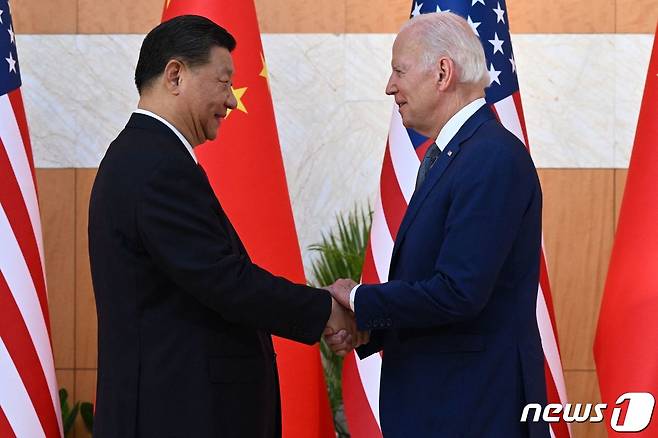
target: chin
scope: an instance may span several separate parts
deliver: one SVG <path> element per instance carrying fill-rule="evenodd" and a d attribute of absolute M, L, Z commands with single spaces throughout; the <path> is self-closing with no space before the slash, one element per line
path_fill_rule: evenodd
<path fill-rule="evenodd" d="M 400 111 L 400 115 L 402 123 L 405 128 L 411 128 L 413 129 L 411 125 L 413 124 L 409 121 L 409 120 L 408 116 L 406 116 L 401 112 Z"/>
<path fill-rule="evenodd" d="M 209 129 L 207 133 L 206 134 L 206 139 L 209 140 L 214 140 L 216 139 L 219 128 L 219 125 L 218 125 L 214 128 Z"/>

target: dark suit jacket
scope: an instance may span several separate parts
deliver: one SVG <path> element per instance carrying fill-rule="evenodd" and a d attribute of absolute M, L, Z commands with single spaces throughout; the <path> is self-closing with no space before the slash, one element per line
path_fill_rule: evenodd
<path fill-rule="evenodd" d="M 278 278 L 252 263 L 202 171 L 170 128 L 151 117 L 134 113 L 124 129 L 110 146 L 100 165 L 91 196 L 89 222 L 89 250 L 98 317 L 99 353 L 95 437 L 280 437 L 280 407 L 277 369 L 270 334 L 310 344 L 318 341 L 331 311 L 330 294 Z"/>
<path fill-rule="evenodd" d="M 530 401 L 545 404 L 545 386 L 542 349 L 535 316 L 541 249 L 541 191 L 535 168 L 523 144 L 496 121 L 487 105 L 468 119 L 439 157 L 420 189 L 413 195 L 395 241 L 388 282 L 381 285 L 361 285 L 354 298 L 358 328 L 372 330 L 371 343 L 358 350 L 361 358 L 383 349 L 380 395 L 381 426 L 385 437 L 489 437 L 512 438 L 529 436 L 528 426 L 519 422 L 523 406 Z M 548 437 L 548 429 L 545 424 L 532 426 L 532 437 Z"/>

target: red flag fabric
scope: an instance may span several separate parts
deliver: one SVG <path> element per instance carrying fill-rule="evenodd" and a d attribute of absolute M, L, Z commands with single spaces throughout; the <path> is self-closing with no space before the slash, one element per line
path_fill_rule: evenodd
<path fill-rule="evenodd" d="M 623 436 L 611 428 L 610 417 L 617 400 L 622 394 L 632 392 L 650 392 L 654 398 L 658 396 L 658 285 L 658 271 L 656 263 L 658 259 L 658 38 L 655 38 L 636 133 L 623 199 L 600 312 L 594 348 L 594 353 L 602 400 L 608 406 L 606 422 L 610 436 Z M 658 437 L 658 420 L 654 419 L 643 431 L 633 434 L 634 437 Z M 632 422 L 629 405 L 625 421 Z"/>
<path fill-rule="evenodd" d="M 364 283 L 386 282 L 395 239 L 401 222 L 414 190 L 418 168 L 427 148 L 434 139 L 426 139 L 413 131 L 405 129 L 396 106 L 393 110 L 381 174 L 379 199 L 375 203 L 370 241 L 367 248 L 362 277 Z M 467 19 L 475 34 L 479 36 L 485 51 L 491 82 L 486 91 L 487 102 L 505 128 L 514 134 L 528 147 L 527 136 L 510 35 L 505 0 L 488 4 L 483 1 L 459 0 L 413 0 L 411 7 L 411 16 L 427 13 L 449 11 L 458 14 Z M 343 394 L 345 402 L 345 410 L 351 436 L 357 438 L 372 438 L 381 436 L 379 412 L 379 388 L 381 369 L 381 355 L 372 355 L 362 361 L 353 353 L 345 358 L 343 373 Z M 536 316 L 545 358 L 545 372 L 548 403 L 567 404 L 566 387 L 563 374 L 548 274 L 542 248 L 539 285 L 537 292 Z M 549 425 L 554 438 L 570 438 L 571 432 L 569 424 L 560 421 Z"/>
<path fill-rule="evenodd" d="M 21 81 L 14 31 L 7 0 L 0 0 L 0 52 L 4 61 L 0 71 L 0 437 L 63 437 L 61 414 L 50 335 L 42 237 L 33 160 L 28 129 L 20 91 Z"/>
<path fill-rule="evenodd" d="M 165 4 L 163 21 L 180 15 L 191 14 L 205 16 L 229 31 L 237 39 L 237 46 L 232 54 L 235 67 L 233 86 L 238 105 L 221 124 L 217 139 L 196 148 L 197 156 L 206 171 L 217 196 L 254 262 L 273 273 L 299 283 L 306 283 L 289 197 L 268 82 L 268 75 L 253 0 L 173 0 Z M 311 347 L 275 337 L 281 389 L 283 433 L 284 437 L 335 437 L 318 346 Z"/>

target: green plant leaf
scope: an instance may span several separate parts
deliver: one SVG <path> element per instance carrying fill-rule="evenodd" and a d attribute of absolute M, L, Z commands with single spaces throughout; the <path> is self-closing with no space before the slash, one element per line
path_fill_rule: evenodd
<path fill-rule="evenodd" d="M 91 432 L 93 428 L 89 425 L 93 424 L 93 404 L 86 402 L 77 402 L 71 410 L 68 401 L 68 391 L 64 388 L 60 388 L 59 392 L 60 404 L 64 434 L 65 437 L 69 435 L 73 428 L 78 413 L 80 413 L 89 432 Z"/>
<path fill-rule="evenodd" d="M 86 428 L 88 432 L 92 433 L 93 429 L 93 424 L 94 416 L 93 418 L 94 408 L 94 404 L 87 402 L 82 402 L 80 409 L 80 413 Z"/>
<path fill-rule="evenodd" d="M 337 216 L 335 227 L 326 235 L 321 233 L 321 241 L 309 246 L 310 250 L 317 253 L 317 257 L 312 264 L 313 284 L 317 286 L 328 286 L 340 278 L 350 278 L 358 282 L 361 277 L 366 248 L 371 228 L 372 212 L 369 207 L 367 209 L 359 208 L 355 205 L 347 217 Z M 334 418 L 335 429 L 339 438 L 349 438 L 349 433 L 343 410 L 342 385 L 342 374 L 343 358 L 335 355 L 322 339 L 320 345 L 321 355 L 330 402 Z"/>
<path fill-rule="evenodd" d="M 80 404 L 79 402 L 74 405 L 72 410 L 65 416 L 63 414 L 62 418 L 65 437 L 69 434 L 74 424 L 76 418 L 78 414 Z"/>
<path fill-rule="evenodd" d="M 60 408 L 62 415 L 64 419 L 69 413 L 68 397 L 68 393 L 66 389 L 64 388 L 60 388 L 59 392 L 60 404 Z"/>

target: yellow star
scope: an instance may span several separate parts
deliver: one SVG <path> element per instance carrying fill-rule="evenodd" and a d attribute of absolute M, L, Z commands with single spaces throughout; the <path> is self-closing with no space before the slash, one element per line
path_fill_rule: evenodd
<path fill-rule="evenodd" d="M 247 87 L 246 87 L 235 89 L 232 86 L 231 89 L 237 101 L 237 110 L 241 111 L 245 113 L 249 113 L 248 112 L 241 99 L 246 92 L 247 91 Z M 228 117 L 230 114 L 232 110 L 228 108 L 226 117 Z"/>
<path fill-rule="evenodd" d="M 262 53 L 260 54 L 261 58 L 263 67 L 260 73 L 259 72 L 259 76 L 263 77 L 267 80 L 269 81 L 269 78 L 267 66 L 264 57 Z"/>

